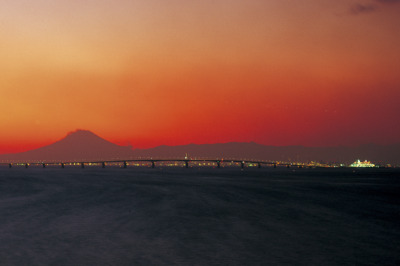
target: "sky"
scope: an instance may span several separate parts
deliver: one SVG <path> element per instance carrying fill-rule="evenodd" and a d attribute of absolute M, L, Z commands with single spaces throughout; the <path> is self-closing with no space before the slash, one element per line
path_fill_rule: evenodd
<path fill-rule="evenodd" d="M 373 143 L 386 145 L 400 142 L 400 0 L 268 0 L 169 0 L 149 0 L 145 1 L 125 0 L 2 0 L 0 4 L 0 153 L 22 152 L 55 142 L 76 129 L 85 129 L 115 143 L 139 148 L 196 143 L 255 142 L 266 145 L 351 146 Z"/>

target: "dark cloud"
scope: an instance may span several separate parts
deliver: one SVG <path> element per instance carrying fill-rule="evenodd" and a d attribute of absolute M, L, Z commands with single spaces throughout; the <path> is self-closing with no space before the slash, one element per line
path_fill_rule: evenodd
<path fill-rule="evenodd" d="M 370 13 L 378 10 L 380 6 L 394 4 L 400 4 L 400 0 L 373 0 L 373 2 L 367 3 L 359 3 L 353 4 L 350 8 L 350 14 L 355 15 L 363 14 L 366 13 Z"/>
<path fill-rule="evenodd" d="M 354 4 L 350 9 L 351 14 L 357 15 L 363 13 L 367 13 L 375 11 L 377 9 L 376 6 L 368 4 L 369 5 L 361 4 Z"/>
<path fill-rule="evenodd" d="M 375 0 L 376 2 L 384 4 L 389 4 L 400 3 L 400 0 Z"/>

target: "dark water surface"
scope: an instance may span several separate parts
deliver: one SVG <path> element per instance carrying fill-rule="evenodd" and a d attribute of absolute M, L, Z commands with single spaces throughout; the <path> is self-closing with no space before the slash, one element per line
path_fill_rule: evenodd
<path fill-rule="evenodd" d="M 347 169 L 328 170 L 324 169 L 244 169 L 170 169 L 65 168 L 28 168 L 0 168 L 0 265 L 277 265 L 285 264 L 308 265 L 400 265 L 400 171 L 392 169 L 353 170 Z"/>

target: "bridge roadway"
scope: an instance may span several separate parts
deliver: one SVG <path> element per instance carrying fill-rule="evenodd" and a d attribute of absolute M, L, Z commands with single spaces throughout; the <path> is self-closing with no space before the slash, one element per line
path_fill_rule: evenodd
<path fill-rule="evenodd" d="M 27 168 L 31 165 L 42 165 L 44 169 L 46 166 L 53 165 L 58 165 L 62 167 L 60 168 L 65 168 L 66 165 L 80 165 L 82 169 L 86 165 L 90 165 L 97 164 L 102 165 L 102 168 L 105 168 L 107 164 L 122 164 L 124 169 L 128 167 L 128 163 L 139 162 L 144 162 L 151 163 L 151 167 L 154 168 L 156 167 L 156 163 L 163 162 L 183 162 L 186 168 L 189 168 L 189 163 L 201 163 L 210 162 L 216 164 L 217 168 L 221 168 L 221 164 L 230 163 L 240 164 L 241 168 L 245 168 L 246 165 L 251 164 L 256 164 L 259 169 L 263 165 L 267 165 L 272 166 L 275 168 L 278 166 L 288 167 L 286 168 L 295 167 L 302 168 L 306 165 L 301 164 L 297 164 L 276 162 L 267 161 L 247 160 L 230 159 L 226 160 L 222 159 L 128 159 L 126 160 L 107 160 L 85 161 L 76 161 L 54 162 L 28 162 L 6 163 L 0 163 L 0 165 L 8 165 L 10 169 L 14 166 L 24 166 Z"/>

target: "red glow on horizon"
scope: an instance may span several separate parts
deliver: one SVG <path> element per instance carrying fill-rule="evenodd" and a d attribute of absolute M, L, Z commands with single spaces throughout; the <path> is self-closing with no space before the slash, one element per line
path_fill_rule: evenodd
<path fill-rule="evenodd" d="M 280 146 L 294 145 L 317 146 L 357 145 L 369 143 L 388 144 L 400 142 L 400 104 L 400 79 L 398 73 L 400 66 L 399 4 L 388 5 L 379 1 L 377 10 L 369 13 L 351 14 L 349 4 L 342 1 L 324 1 L 312 0 L 300 5 L 291 5 L 284 1 L 174 1 L 170 3 L 158 0 L 145 2 L 125 1 L 77 2 L 60 0 L 49 5 L 22 0 L 15 2 L 0 3 L 2 25 L 0 93 L 0 153 L 21 152 L 53 143 L 77 128 L 87 129 L 112 142 L 137 148 L 196 143 L 256 142 L 261 144 Z"/>

